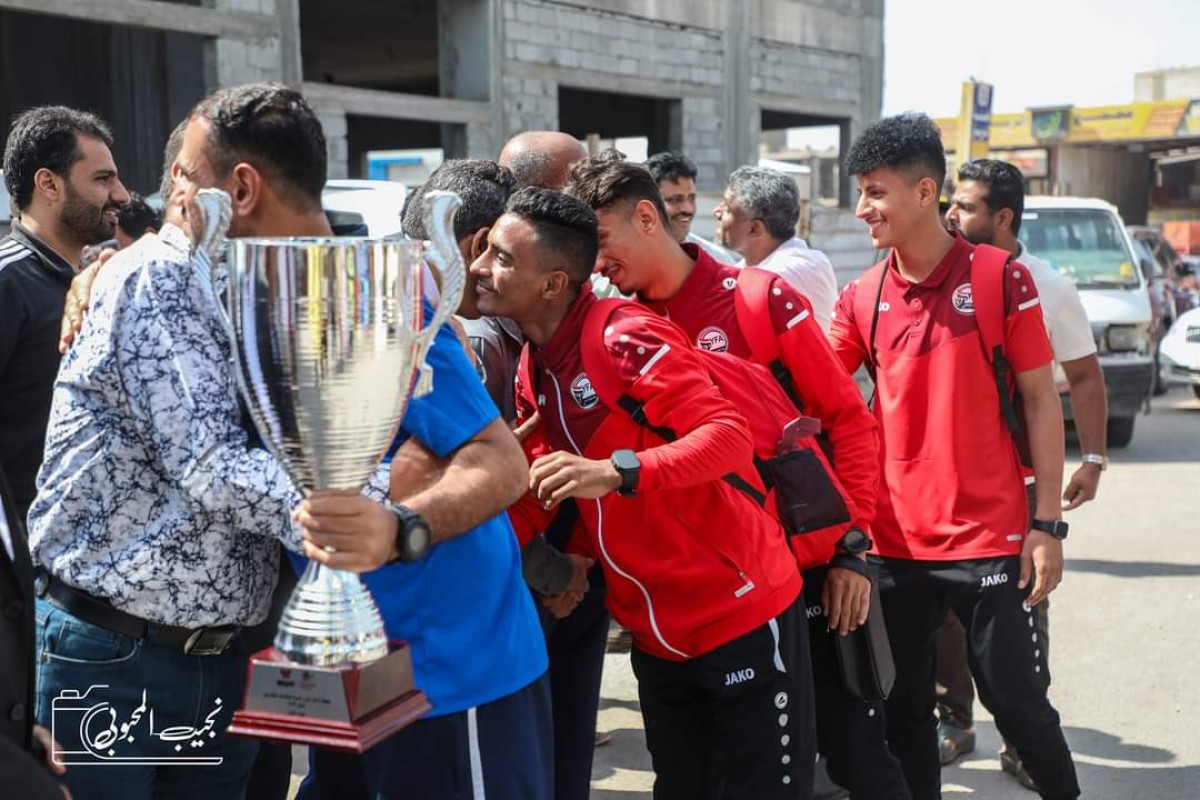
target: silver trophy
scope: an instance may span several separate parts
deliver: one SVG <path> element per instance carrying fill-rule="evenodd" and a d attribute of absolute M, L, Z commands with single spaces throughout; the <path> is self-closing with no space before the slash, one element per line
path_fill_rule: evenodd
<path fill-rule="evenodd" d="M 265 444 L 304 495 L 316 489 L 362 489 L 393 440 L 410 398 L 430 391 L 433 377 L 425 358 L 437 332 L 459 305 L 465 281 L 465 266 L 452 233 L 453 216 L 462 202 L 455 194 L 436 191 L 425 196 L 430 244 L 402 239 L 337 238 L 234 238 L 227 241 L 229 277 L 226 324 L 233 345 L 235 374 L 251 416 Z M 334 698 L 333 724 L 354 728 L 346 749 L 363 750 L 362 717 L 380 713 L 395 697 L 405 674 L 411 691 L 411 662 L 390 646 L 378 608 L 359 576 L 310 562 L 282 614 L 273 653 L 253 660 L 244 711 L 234 718 L 238 733 L 340 746 L 305 734 L 313 725 L 330 698 L 323 688 L 310 697 L 278 697 L 294 666 L 308 667 L 305 674 L 341 672 L 345 707 Z M 206 220 L 228 220 L 228 198 L 222 191 L 199 192 Z M 424 300 L 429 283 L 426 260 L 440 273 L 440 299 L 430 324 L 424 325 Z M 197 248 L 212 255 L 220 245 L 227 222 L 205 230 Z M 250 718 L 262 713 L 306 718 L 307 722 L 289 727 Z M 375 685 L 361 697 L 374 663 L 404 660 L 402 665 L 379 669 Z"/>

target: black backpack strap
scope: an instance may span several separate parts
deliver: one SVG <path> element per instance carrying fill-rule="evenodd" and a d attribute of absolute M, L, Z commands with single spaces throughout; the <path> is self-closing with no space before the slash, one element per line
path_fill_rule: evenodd
<path fill-rule="evenodd" d="M 867 344 L 868 348 L 868 358 L 865 365 L 872 382 L 876 384 L 876 373 L 877 357 L 876 338 L 883 288 L 887 276 L 886 265 L 879 277 L 875 298 L 872 307 L 872 317 L 869 336 Z"/>
<path fill-rule="evenodd" d="M 628 394 L 623 394 L 617 401 L 620 408 L 625 411 L 636 424 L 647 428 L 666 441 L 673 442 L 678 438 L 674 431 L 668 427 L 651 425 L 644 412 L 644 405 Z M 722 477 L 725 481 L 751 498 L 759 507 L 764 507 L 766 503 L 765 495 L 735 473 L 730 473 Z M 767 471 L 765 466 L 755 453 L 754 462 L 756 469 L 765 482 Z"/>
<path fill-rule="evenodd" d="M 775 359 L 767 365 L 773 377 L 800 414 L 805 412 L 805 404 L 795 387 L 793 377 L 781 359 Z"/>

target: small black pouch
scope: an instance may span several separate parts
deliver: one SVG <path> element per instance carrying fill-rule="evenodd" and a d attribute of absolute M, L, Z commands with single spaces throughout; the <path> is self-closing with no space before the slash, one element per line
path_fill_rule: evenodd
<path fill-rule="evenodd" d="M 764 463 L 774 489 L 779 517 L 789 535 L 802 534 L 850 522 L 850 516 L 845 502 L 830 476 L 824 463 L 810 449 L 800 448 L 775 457 Z"/>
<path fill-rule="evenodd" d="M 896 672 L 881 605 L 877 584 L 873 580 L 867 623 L 846 636 L 831 632 L 844 688 L 855 698 L 869 702 L 881 701 L 887 698 L 895 682 Z"/>

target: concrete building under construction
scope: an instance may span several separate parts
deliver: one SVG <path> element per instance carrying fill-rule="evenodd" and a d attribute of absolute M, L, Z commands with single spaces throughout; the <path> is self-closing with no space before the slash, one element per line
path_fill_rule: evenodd
<path fill-rule="evenodd" d="M 267 78 L 301 86 L 321 115 L 329 143 L 331 177 L 366 177 L 366 153 L 400 149 L 438 148 L 445 156 L 494 157 L 506 137 L 525 128 L 561 129 L 582 138 L 647 137 L 649 150 L 682 149 L 698 163 L 701 189 L 718 189 L 731 169 L 757 159 L 762 132 L 802 126 L 837 126 L 844 147 L 861 127 L 879 115 L 882 86 L 883 0 L 395 0 L 386 3 L 363 0 L 0 0 L 0 135 L 15 112 L 30 105 L 59 102 L 96 110 L 115 127 L 118 164 L 132 187 L 150 192 L 157 183 L 164 140 L 192 104 L 214 88 Z"/>

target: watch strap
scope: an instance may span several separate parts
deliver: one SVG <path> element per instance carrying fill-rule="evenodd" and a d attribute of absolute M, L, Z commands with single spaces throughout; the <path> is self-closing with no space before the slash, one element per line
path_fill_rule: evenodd
<path fill-rule="evenodd" d="M 843 553 L 833 555 L 829 563 L 830 568 L 835 567 L 848 569 L 856 572 L 864 577 L 870 578 L 866 561 L 856 556 Z"/>
<path fill-rule="evenodd" d="M 1048 534 L 1061 541 L 1066 539 L 1069 531 L 1069 524 L 1063 520 L 1046 520 L 1034 519 L 1031 524 L 1031 528 Z"/>
<path fill-rule="evenodd" d="M 408 532 L 413 526 L 420 525 L 425 527 L 427 532 L 429 531 L 428 523 L 421 514 L 401 504 L 389 503 L 388 507 L 396 515 L 398 522 L 396 537 L 396 544 L 397 556 L 387 563 L 407 563 L 421 557 L 428 548 L 429 543 L 427 539 L 425 550 L 420 553 L 413 553 L 409 551 Z"/>

